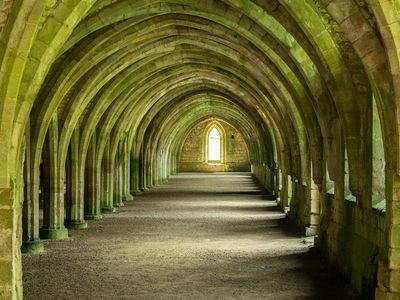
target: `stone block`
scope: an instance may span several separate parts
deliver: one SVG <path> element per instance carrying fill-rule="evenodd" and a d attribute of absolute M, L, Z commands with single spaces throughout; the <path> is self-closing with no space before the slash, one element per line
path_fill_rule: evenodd
<path fill-rule="evenodd" d="M 0 287 L 2 283 L 11 282 L 12 280 L 12 264 L 11 260 L 3 259 L 4 260 L 0 260 Z"/>
<path fill-rule="evenodd" d="M 116 211 L 115 207 L 102 207 L 101 209 L 102 213 L 106 214 L 111 213 L 115 213 Z"/>
<path fill-rule="evenodd" d="M 389 246 L 392 248 L 400 248 L 400 224 L 395 224 L 390 226 L 390 227 Z"/>
<path fill-rule="evenodd" d="M 400 269 L 400 249 L 398 248 L 389 248 L 388 253 L 389 263 L 389 267 L 392 269 Z"/>
<path fill-rule="evenodd" d="M 309 226 L 305 228 L 305 236 L 309 237 L 314 236 L 316 236 L 318 233 L 318 228 L 315 226 Z"/>
<path fill-rule="evenodd" d="M 44 246 L 42 241 L 40 240 L 36 240 L 32 241 L 24 241 L 21 246 L 21 252 L 24 253 L 35 254 L 44 252 Z"/>
<path fill-rule="evenodd" d="M 385 288 L 389 286 L 390 277 L 390 273 L 388 269 L 384 264 L 380 263 L 378 265 L 378 270 L 377 279 L 379 284 Z"/>
<path fill-rule="evenodd" d="M 77 230 L 82 229 L 86 229 L 88 226 L 87 222 L 83 221 L 84 222 L 66 222 L 65 225 L 68 229 L 73 229 Z"/>
<path fill-rule="evenodd" d="M 1 281 L 1 277 L 0 279 L 0 299 L 12 299 L 12 288 L 10 284 L 4 283 Z M 0 278 L 1 276 L 1 270 L 0 272 Z M 0 263 L 0 267 L 1 269 L 1 265 Z"/>
<path fill-rule="evenodd" d="M 398 293 L 394 293 L 387 291 L 379 289 L 377 289 L 376 292 L 375 296 L 375 300 L 399 300 L 400 298 L 400 294 Z"/>
<path fill-rule="evenodd" d="M 68 229 L 66 228 L 51 228 L 47 229 L 44 228 L 40 229 L 40 237 L 43 239 L 56 239 L 54 240 L 67 239 L 68 237 Z"/>
<path fill-rule="evenodd" d="M 103 218 L 104 217 L 100 214 L 96 215 L 92 215 L 93 214 L 89 215 L 85 215 L 85 219 L 88 220 L 99 220 Z"/>
<path fill-rule="evenodd" d="M 390 281 L 389 288 L 391 292 L 398 293 L 400 296 L 400 269 L 395 269 L 397 270 L 391 270 L 390 273 Z"/>
<path fill-rule="evenodd" d="M 134 200 L 134 196 L 133 196 L 130 194 L 125 194 L 123 200 L 124 201 L 130 201 Z"/>
<path fill-rule="evenodd" d="M 311 214 L 309 219 L 310 223 L 310 224 L 314 225 L 318 225 L 320 221 L 320 215 L 315 214 Z"/>

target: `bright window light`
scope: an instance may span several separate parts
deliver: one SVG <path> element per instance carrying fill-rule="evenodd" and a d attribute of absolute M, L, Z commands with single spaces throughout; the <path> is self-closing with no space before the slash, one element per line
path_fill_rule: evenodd
<path fill-rule="evenodd" d="M 220 161 L 221 157 L 221 140 L 219 131 L 215 128 L 213 128 L 210 132 L 208 140 L 208 160 L 211 161 Z"/>

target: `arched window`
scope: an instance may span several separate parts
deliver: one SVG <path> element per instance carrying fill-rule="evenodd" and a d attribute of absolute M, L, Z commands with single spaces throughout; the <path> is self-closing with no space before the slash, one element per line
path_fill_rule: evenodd
<path fill-rule="evenodd" d="M 208 141 L 208 160 L 211 161 L 220 161 L 221 159 L 221 139 L 219 131 L 214 127 L 210 132 L 209 134 Z"/>

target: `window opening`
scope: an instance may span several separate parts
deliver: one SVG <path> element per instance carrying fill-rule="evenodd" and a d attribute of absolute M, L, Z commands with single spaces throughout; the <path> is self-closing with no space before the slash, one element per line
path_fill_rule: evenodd
<path fill-rule="evenodd" d="M 373 96 L 372 115 L 373 119 L 372 120 L 372 206 L 376 209 L 385 213 L 386 209 L 385 186 L 385 163 L 383 139 L 381 126 L 380 119 L 377 106 L 376 100 Z"/>
<path fill-rule="evenodd" d="M 214 128 L 210 131 L 208 141 L 208 160 L 211 161 L 220 161 L 221 159 L 221 139 L 219 131 L 215 128 Z"/>
<path fill-rule="evenodd" d="M 344 198 L 349 201 L 352 202 L 356 202 L 356 197 L 353 195 L 352 194 L 349 187 L 350 184 L 349 183 L 350 178 L 349 177 L 349 165 L 347 149 L 345 146 L 344 161 Z"/>
<path fill-rule="evenodd" d="M 331 180 L 329 173 L 328 167 L 328 163 L 326 161 L 326 192 L 331 195 L 334 195 L 335 190 L 335 186 L 334 181 Z"/>

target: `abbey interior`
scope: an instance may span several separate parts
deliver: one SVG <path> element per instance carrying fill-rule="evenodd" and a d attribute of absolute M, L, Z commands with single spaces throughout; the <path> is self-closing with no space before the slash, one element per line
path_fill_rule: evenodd
<path fill-rule="evenodd" d="M 274 205 L 273 213 L 278 216 L 300 236 L 311 242 L 309 263 L 318 258 L 327 262 L 322 272 L 337 274 L 354 294 L 364 299 L 400 299 L 400 0 L 1 0 L 0 8 L 0 299 L 91 299 L 74 291 L 76 285 L 68 284 L 49 271 L 39 268 L 61 250 L 75 244 L 85 250 L 69 260 L 60 255 L 54 261 L 56 265 L 68 266 L 83 257 L 87 260 L 103 251 L 101 247 L 92 250 L 90 243 L 110 231 L 108 252 L 120 244 L 112 239 L 119 232 L 132 238 L 123 240 L 134 251 L 143 248 L 141 262 L 153 259 L 150 243 L 146 249 L 146 232 L 186 205 L 181 220 L 197 216 L 197 228 L 192 221 L 187 224 L 188 236 L 199 235 L 209 219 L 200 216 L 202 202 L 189 202 L 207 196 L 207 214 L 222 212 L 218 203 L 233 205 L 230 196 L 241 197 L 244 204 L 228 214 L 230 230 L 224 231 L 233 243 L 223 251 L 250 253 L 249 246 L 257 248 L 257 259 L 263 257 L 266 269 L 273 264 L 265 259 L 270 250 L 276 258 L 289 244 L 273 248 L 263 218 L 269 211 L 258 209 L 250 218 L 264 230 L 237 231 L 235 221 L 234 214 L 252 215 L 251 198 L 257 196 L 249 187 L 252 183 L 270 195 L 256 205 Z M 168 294 L 142 294 L 142 298 L 264 299 L 273 291 L 261 284 L 278 279 L 265 273 L 257 294 L 242 294 L 260 264 L 248 255 L 246 263 L 235 257 L 244 274 L 221 293 L 218 288 L 233 278 L 229 270 L 212 270 L 216 279 L 225 272 L 226 281 L 208 280 L 218 286 L 209 291 L 203 277 L 181 286 L 179 290 L 198 287 L 197 294 L 179 294 L 178 289 Z M 58 292 L 69 290 L 69 296 L 33 296 L 32 286 L 45 291 L 46 286 L 30 282 L 51 273 L 48 284 L 59 281 Z M 114 254 L 115 269 L 129 266 L 119 281 L 122 285 L 144 271 L 132 261 L 117 263 L 122 254 Z M 162 281 L 162 267 L 146 279 L 154 292 Z M 120 288 L 113 297 L 92 294 L 92 299 L 136 299 L 134 292 L 119 297 Z M 154 219 L 141 229 L 134 221 L 144 214 L 145 208 Z M 183 228 L 172 224 L 152 232 L 155 243 L 168 230 Z M 223 244 L 207 239 L 197 245 L 211 252 Z M 298 298 L 296 293 L 272 299 L 332 299 L 319 290 L 318 298 Z M 277 288 L 296 280 L 288 267 Z M 201 252 L 197 257 L 185 256 L 188 269 L 207 253 Z M 96 273 L 107 281 L 113 277 L 109 266 Z M 77 272 L 65 275 L 78 281 L 91 276 Z M 172 244 L 177 253 L 186 245 L 171 238 Z M 166 207 L 184 196 L 190 201 Z M 218 260 L 211 264 L 201 264 L 205 274 Z M 304 264 L 303 269 L 305 277 L 314 272 Z M 169 265 L 169 270 L 176 268 L 183 259 Z M 194 186 L 199 182 L 204 185 L 196 194 Z M 114 228 L 110 220 L 123 224 Z M 87 263 L 100 268 L 102 262 Z M 180 276 L 170 278 L 178 285 Z M 283 263 L 275 266 L 278 273 Z M 257 240 L 249 239 L 257 233 Z M 246 234 L 247 244 L 241 239 Z"/>

